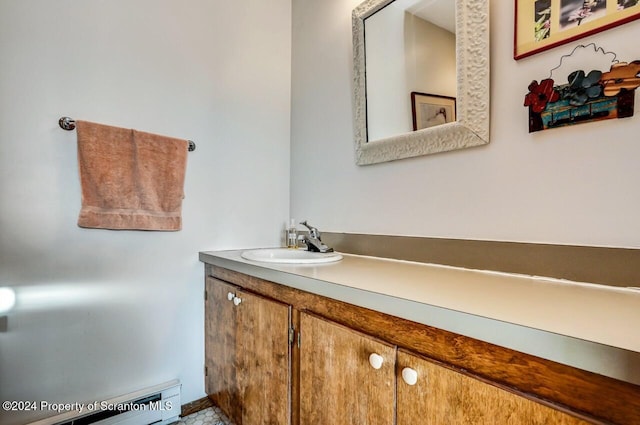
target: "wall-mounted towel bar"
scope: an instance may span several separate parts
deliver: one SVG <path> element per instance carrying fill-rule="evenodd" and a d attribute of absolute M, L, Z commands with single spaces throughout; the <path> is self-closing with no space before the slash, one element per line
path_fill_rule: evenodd
<path fill-rule="evenodd" d="M 61 117 L 59 120 L 59 125 L 62 129 L 67 130 L 72 130 L 76 129 L 75 120 L 69 117 Z M 196 146 L 195 142 L 188 140 L 188 151 L 191 151 L 190 152 L 195 150 Z"/>

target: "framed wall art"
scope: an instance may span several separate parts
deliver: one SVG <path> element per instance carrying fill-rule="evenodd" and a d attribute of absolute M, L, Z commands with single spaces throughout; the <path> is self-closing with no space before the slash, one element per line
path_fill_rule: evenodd
<path fill-rule="evenodd" d="M 515 0 L 514 60 L 520 59 L 546 50 L 640 18 L 640 0 Z"/>
<path fill-rule="evenodd" d="M 456 121 L 456 97 L 442 96 L 416 92 L 412 92 L 411 96 L 413 127 L 414 131 Z"/>

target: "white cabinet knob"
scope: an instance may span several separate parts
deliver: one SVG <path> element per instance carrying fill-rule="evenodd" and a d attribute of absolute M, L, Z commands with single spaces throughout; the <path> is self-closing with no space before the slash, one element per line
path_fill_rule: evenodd
<path fill-rule="evenodd" d="M 402 371 L 402 377 L 404 381 L 407 385 L 414 385 L 417 383 L 418 375 L 417 371 L 413 369 L 409 368 L 404 368 Z"/>
<path fill-rule="evenodd" d="M 233 300 L 235 296 L 236 295 L 231 292 L 228 292 L 227 297 L 228 300 L 231 301 Z"/>
<path fill-rule="evenodd" d="M 234 297 L 233 300 L 234 305 L 237 306 L 242 302 L 242 299 L 238 297 Z"/>
<path fill-rule="evenodd" d="M 375 369 L 380 369 L 382 366 L 384 360 L 383 357 L 376 353 L 372 353 L 369 357 L 369 362 L 371 366 Z"/>

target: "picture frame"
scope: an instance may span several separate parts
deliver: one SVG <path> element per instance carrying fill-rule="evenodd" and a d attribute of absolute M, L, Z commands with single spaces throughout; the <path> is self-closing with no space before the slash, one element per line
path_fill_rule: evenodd
<path fill-rule="evenodd" d="M 413 125 L 413 130 L 415 131 L 439 125 L 456 121 L 456 98 L 447 96 L 438 95 L 416 92 L 411 92 L 412 115 Z"/>
<path fill-rule="evenodd" d="M 640 18 L 640 0 L 515 0 L 514 39 L 514 59 L 518 60 L 538 53 L 629 22 Z"/>

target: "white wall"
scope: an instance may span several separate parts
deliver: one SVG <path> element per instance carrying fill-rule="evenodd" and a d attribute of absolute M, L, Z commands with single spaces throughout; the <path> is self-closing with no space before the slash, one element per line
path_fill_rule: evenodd
<path fill-rule="evenodd" d="M 416 92 L 456 97 L 456 88 L 455 35 L 406 11 L 407 6 L 406 2 L 394 2 L 365 20 L 366 41 L 365 46 L 365 55 L 367 64 L 366 85 L 367 107 L 367 137 L 372 141 L 411 131 L 413 127 L 411 98 L 409 93 Z M 397 66 L 403 62 L 405 66 Z"/>
<path fill-rule="evenodd" d="M 175 378 L 183 382 L 183 403 L 203 397 L 203 266 L 198 260 L 198 251 L 279 244 L 281 228 L 289 213 L 289 173 L 291 5 L 289 0 L 258 1 L 193 0 L 187 3 L 167 0 L 54 1 L 40 0 L 0 1 L 0 286 L 14 286 L 19 299 L 15 310 L 8 316 L 8 331 L 0 334 L 0 400 L 75 402 L 110 397 Z M 191 139 L 197 143 L 197 150 L 189 154 L 183 208 L 183 231 L 173 233 L 91 230 L 76 227 L 80 203 L 75 133 L 61 130 L 56 121 L 62 115 Z M 0 409 L 0 424 L 20 424 L 54 412 L 8 413 Z"/>
<path fill-rule="evenodd" d="M 412 129 L 411 108 L 410 98 L 406 90 L 409 83 L 404 68 L 392 65 L 406 60 L 407 55 L 411 53 L 405 43 L 405 4 L 394 2 L 387 7 L 367 18 L 364 22 L 366 35 L 365 46 L 365 56 L 368 67 L 366 77 L 367 115 L 367 134 L 368 140 L 379 140 Z"/>
<path fill-rule="evenodd" d="M 293 1 L 292 159 L 291 206 L 293 216 L 303 218 L 325 231 L 607 246 L 640 248 L 640 228 L 637 217 L 640 204 L 638 193 L 640 145 L 636 136 L 640 129 L 640 117 L 591 123 L 529 134 L 524 98 L 530 81 L 546 78 L 559 61 L 561 55 L 569 53 L 578 43 L 554 49 L 520 61 L 513 60 L 513 2 L 491 1 L 491 143 L 483 147 L 362 167 L 354 165 L 352 94 L 351 11 L 361 0 Z M 636 21 L 582 40 L 584 44 L 594 41 L 607 50 L 615 50 L 619 59 L 626 61 L 638 59 L 637 48 L 623 41 L 640 37 L 640 24 Z"/>
<path fill-rule="evenodd" d="M 455 34 L 434 24 L 409 13 L 405 13 L 403 20 L 407 28 L 405 35 L 406 52 L 405 57 L 405 69 L 408 83 L 404 93 L 413 91 L 438 95 L 456 97 L 457 91 L 456 58 L 456 41 Z"/>

